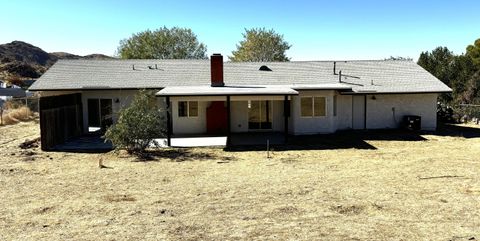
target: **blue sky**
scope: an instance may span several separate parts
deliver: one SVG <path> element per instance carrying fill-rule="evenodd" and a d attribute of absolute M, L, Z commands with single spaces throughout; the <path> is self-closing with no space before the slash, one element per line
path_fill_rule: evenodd
<path fill-rule="evenodd" d="M 209 54 L 218 52 L 228 56 L 241 39 L 245 28 L 259 27 L 272 28 L 283 36 L 293 46 L 286 54 L 294 60 L 369 59 L 382 59 L 391 56 L 411 57 L 416 60 L 421 51 L 429 51 L 438 46 L 446 46 L 458 54 L 465 52 L 465 47 L 480 36 L 480 1 L 476 0 L 399 1 L 375 0 L 354 1 L 350 0 L 307 1 L 303 0 L 281 1 L 260 0 L 222 1 L 207 0 L 199 1 L 158 1 L 138 0 L 134 1 L 112 0 L 55 1 L 51 0 L 0 0 L 0 43 L 22 40 L 40 47 L 48 52 L 63 51 L 81 55 L 96 53 L 114 55 L 120 40 L 147 29 L 155 29 L 161 26 L 171 27 L 175 26 L 191 28 L 197 35 L 200 41 L 207 45 Z"/>

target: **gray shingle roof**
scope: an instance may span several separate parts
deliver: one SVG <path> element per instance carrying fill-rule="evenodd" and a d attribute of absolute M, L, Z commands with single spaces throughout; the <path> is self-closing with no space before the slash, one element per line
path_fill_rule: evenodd
<path fill-rule="evenodd" d="M 63 90 L 86 89 L 124 89 L 161 88 L 175 86 L 210 86 L 210 60 L 60 60 L 31 86 L 29 90 Z M 450 88 L 412 61 L 336 61 L 336 72 L 342 71 L 343 76 L 341 84 L 349 86 L 356 92 L 384 92 L 388 93 L 407 92 L 450 92 Z M 260 63 L 254 62 L 240 63 L 224 62 L 224 81 L 226 85 L 275 85 L 295 87 L 307 89 L 317 86 L 339 85 L 339 76 L 333 74 L 333 61 L 301 61 L 297 62 L 274 62 Z M 258 71 L 261 65 L 267 65 L 273 71 Z M 355 76 L 360 78 L 348 77 Z"/>

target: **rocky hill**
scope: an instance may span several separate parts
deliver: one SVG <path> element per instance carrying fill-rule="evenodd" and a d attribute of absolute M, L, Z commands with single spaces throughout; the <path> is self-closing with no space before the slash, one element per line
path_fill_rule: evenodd
<path fill-rule="evenodd" d="M 100 54 L 94 54 L 83 56 L 76 55 L 64 52 L 47 53 L 40 48 L 25 42 L 19 41 L 15 41 L 5 44 L 0 44 L 0 79 L 4 79 L 11 82 L 14 82 L 25 79 L 34 79 L 39 77 L 51 66 L 59 59 L 111 59 L 112 57 Z"/>
<path fill-rule="evenodd" d="M 101 54 L 93 54 L 82 56 L 72 54 L 64 52 L 53 52 L 49 54 L 52 55 L 59 59 L 112 59 L 112 57 Z"/>

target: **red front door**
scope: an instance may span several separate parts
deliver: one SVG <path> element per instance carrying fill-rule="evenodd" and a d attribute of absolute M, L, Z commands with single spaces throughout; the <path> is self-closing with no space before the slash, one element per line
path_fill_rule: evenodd
<path fill-rule="evenodd" d="M 215 135 L 226 134 L 228 129 L 227 116 L 227 109 L 224 101 L 213 101 L 207 109 L 206 111 L 207 123 L 207 134 Z"/>

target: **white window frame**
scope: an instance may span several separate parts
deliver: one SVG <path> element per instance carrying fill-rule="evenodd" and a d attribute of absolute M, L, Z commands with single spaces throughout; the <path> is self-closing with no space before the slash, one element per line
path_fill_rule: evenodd
<path fill-rule="evenodd" d="M 325 96 L 300 96 L 300 118 L 324 118 L 328 116 L 327 99 L 327 97 Z M 312 101 L 312 115 L 304 116 L 302 114 L 302 105 L 301 107 L 302 102 L 301 99 L 303 98 L 310 98 Z M 325 99 L 325 103 L 324 108 L 325 115 L 321 116 L 315 116 L 315 98 L 323 98 Z"/>
<path fill-rule="evenodd" d="M 180 118 L 198 118 L 199 114 L 199 102 L 197 101 L 178 101 L 177 108 L 177 116 Z M 195 116 L 191 116 L 190 113 L 190 102 L 196 102 L 197 104 L 197 115 Z M 180 116 L 180 102 L 186 102 L 187 104 L 186 108 L 187 114 L 186 116 Z"/>

